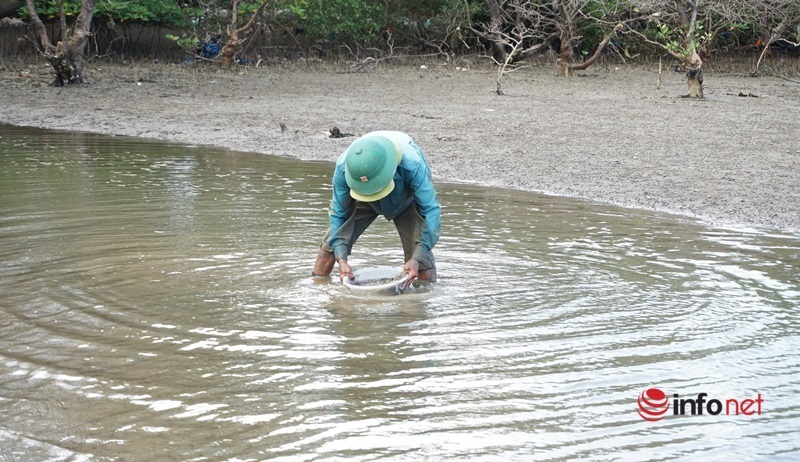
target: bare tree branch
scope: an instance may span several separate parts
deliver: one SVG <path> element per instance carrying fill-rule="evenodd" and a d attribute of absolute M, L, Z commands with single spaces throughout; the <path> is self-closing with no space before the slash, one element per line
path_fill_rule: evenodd
<path fill-rule="evenodd" d="M 600 57 L 605 46 L 609 43 L 611 39 L 611 35 L 606 35 L 600 44 L 596 49 L 593 55 L 587 59 L 583 62 L 578 64 L 570 64 L 569 67 L 572 70 L 585 70 L 590 66 Z"/>
<path fill-rule="evenodd" d="M 490 17 L 489 22 L 477 26 L 469 25 L 471 31 L 492 44 L 493 58 L 500 66 L 504 63 L 511 64 L 524 60 L 549 49 L 553 49 L 560 53 L 559 65 L 563 76 L 569 76 L 572 70 L 584 70 L 596 62 L 616 34 L 625 29 L 618 24 L 635 17 L 640 19 L 642 15 L 635 12 L 630 0 L 542 0 L 538 1 L 522 0 L 485 0 Z M 593 35 L 585 38 L 586 31 L 592 31 Z M 590 57 L 583 59 L 590 52 Z"/>
<path fill-rule="evenodd" d="M 785 40 L 789 44 L 796 46 L 800 44 L 787 39 L 787 32 L 790 25 L 797 25 L 800 21 L 800 2 L 796 0 L 761 0 L 745 6 L 747 13 L 751 16 L 761 40 L 761 44 L 764 48 L 760 54 L 752 73 L 757 74 L 764 60 L 769 53 L 772 45 L 780 40 Z"/>
<path fill-rule="evenodd" d="M 43 53 L 54 53 L 55 49 L 47 33 L 46 27 L 40 18 L 37 11 L 33 0 L 26 0 L 29 15 L 34 26 L 34 28 L 39 38 L 39 43 L 42 48 Z"/>

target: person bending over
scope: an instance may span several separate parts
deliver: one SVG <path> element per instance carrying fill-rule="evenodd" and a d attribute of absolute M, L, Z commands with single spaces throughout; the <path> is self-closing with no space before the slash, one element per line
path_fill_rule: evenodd
<path fill-rule="evenodd" d="M 357 239 L 380 214 L 394 222 L 403 247 L 405 260 L 404 271 L 410 275 L 403 287 L 407 287 L 416 279 L 436 282 L 436 270 L 432 249 L 439 239 L 441 218 L 440 207 L 430 171 L 421 150 L 409 135 L 395 131 L 375 131 L 358 138 L 337 159 L 333 179 L 333 192 L 329 210 L 329 228 L 323 238 L 312 274 L 316 276 L 329 276 L 338 261 L 340 279 L 355 278 L 347 259 Z"/>

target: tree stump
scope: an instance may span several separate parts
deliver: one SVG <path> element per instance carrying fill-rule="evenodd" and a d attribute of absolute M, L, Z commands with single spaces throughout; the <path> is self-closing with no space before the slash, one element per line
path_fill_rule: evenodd
<path fill-rule="evenodd" d="M 688 93 L 687 97 L 692 98 L 703 98 L 703 79 L 702 72 L 700 68 L 691 68 L 687 73 L 687 81 L 689 93 Z"/>

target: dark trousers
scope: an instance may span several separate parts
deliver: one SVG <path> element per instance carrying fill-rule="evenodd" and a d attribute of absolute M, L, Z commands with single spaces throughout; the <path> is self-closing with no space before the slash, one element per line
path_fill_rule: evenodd
<path fill-rule="evenodd" d="M 413 203 L 392 220 L 400 237 L 404 253 L 404 261 L 408 261 L 413 257 L 417 239 L 421 237 L 424 220 L 420 214 L 416 203 Z M 353 245 L 360 236 L 379 215 L 368 203 L 353 201 L 351 205 L 352 211 L 348 210 L 348 217 L 339 231 L 347 243 L 347 252 L 349 256 Z M 419 271 L 436 268 L 433 253 L 429 250 L 417 256 L 419 263 Z M 323 251 L 334 252 L 328 242 L 331 236 L 331 230 L 329 227 L 320 246 Z M 352 232 L 344 233 L 345 229 L 352 229 Z"/>

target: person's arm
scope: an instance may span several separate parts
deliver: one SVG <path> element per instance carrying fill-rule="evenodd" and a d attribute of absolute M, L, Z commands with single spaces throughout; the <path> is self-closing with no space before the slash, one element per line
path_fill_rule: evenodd
<path fill-rule="evenodd" d="M 412 256 L 414 260 L 418 261 L 422 254 L 429 252 L 438 241 L 440 234 L 441 215 L 440 206 L 433 183 L 431 173 L 428 167 L 424 164 L 420 164 L 411 180 L 411 187 L 416 201 L 419 207 L 419 212 L 423 219 L 423 223 L 421 235 L 417 240 Z"/>
<path fill-rule="evenodd" d="M 348 250 L 348 242 L 354 231 L 354 220 L 347 220 L 349 213 L 349 209 L 355 206 L 355 201 L 350 197 L 349 190 L 344 175 L 344 167 L 337 167 L 334 173 L 332 198 L 329 209 L 329 221 L 331 229 L 331 234 L 328 242 L 334 251 L 334 255 L 339 266 L 341 280 L 345 276 L 353 279 L 352 269 L 347 262 Z"/>

